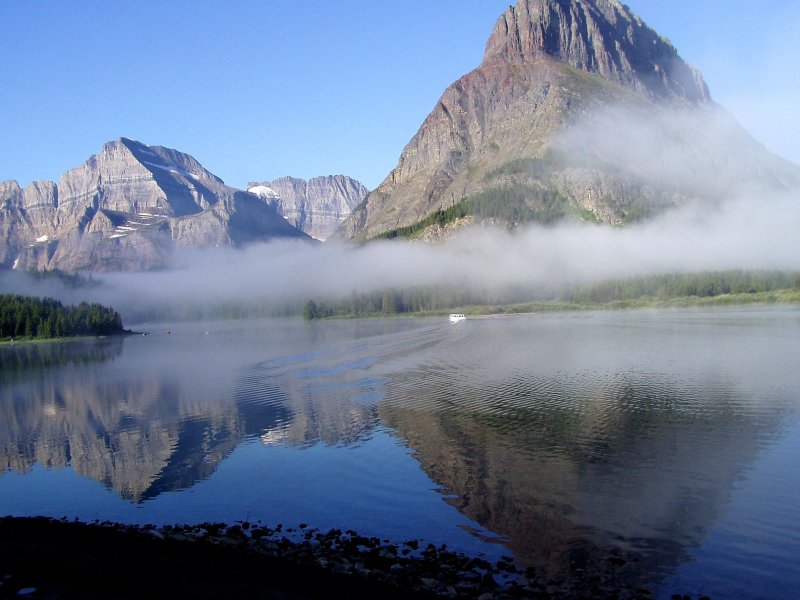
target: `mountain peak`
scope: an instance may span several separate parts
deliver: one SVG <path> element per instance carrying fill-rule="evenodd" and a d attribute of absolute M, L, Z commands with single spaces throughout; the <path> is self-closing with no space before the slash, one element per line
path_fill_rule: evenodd
<path fill-rule="evenodd" d="M 577 69 L 600 75 L 607 79 L 634 89 L 656 99 L 700 104 L 710 101 L 708 89 L 699 72 L 681 59 L 673 45 L 650 28 L 626 6 L 617 0 L 518 0 L 517 4 L 508 8 L 498 20 L 487 44 L 483 62 L 484 66 L 498 61 L 531 62 L 544 55 L 566 63 Z"/>
<path fill-rule="evenodd" d="M 642 219 L 691 202 L 719 202 L 750 184 L 776 191 L 797 187 L 800 170 L 777 160 L 751 138 L 711 100 L 701 74 L 682 60 L 673 46 L 618 0 L 520 0 L 500 16 L 488 41 L 482 64 L 450 85 L 401 154 L 396 167 L 352 213 L 338 231 L 342 237 L 360 240 L 400 236 L 434 239 L 476 221 L 514 228 L 526 222 L 552 223 L 562 219 L 595 221 L 617 225 Z"/>
<path fill-rule="evenodd" d="M 265 200 L 226 185 L 190 155 L 162 146 L 150 146 L 124 137 L 104 144 L 101 150 L 81 165 L 63 174 L 58 182 L 33 182 L 23 190 L 15 183 L 0 182 L 0 265 L 27 270 L 137 270 L 163 267 L 170 264 L 176 246 L 236 246 L 277 237 L 308 239 L 306 235 L 289 224 Z"/>
<path fill-rule="evenodd" d="M 274 205 L 280 214 L 298 229 L 319 240 L 325 240 L 367 195 L 369 191 L 358 181 L 342 174 L 315 177 L 307 181 L 303 179 L 286 176 L 270 182 L 250 182 L 247 190 L 261 196 Z"/>

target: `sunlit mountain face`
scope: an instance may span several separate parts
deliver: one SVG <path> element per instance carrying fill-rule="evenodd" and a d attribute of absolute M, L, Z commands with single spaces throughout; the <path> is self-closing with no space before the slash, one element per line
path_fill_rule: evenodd
<path fill-rule="evenodd" d="M 380 237 L 442 238 L 476 222 L 513 229 L 524 223 L 589 222 L 622 225 L 649 219 L 679 207 L 720 203 L 756 191 L 768 196 L 800 187 L 800 168 L 767 152 L 721 107 L 714 103 L 701 74 L 682 59 L 674 45 L 649 27 L 625 5 L 615 0 L 520 0 L 500 16 L 487 43 L 482 63 L 449 86 L 402 152 L 396 166 L 339 229 L 342 237 L 361 241 Z"/>

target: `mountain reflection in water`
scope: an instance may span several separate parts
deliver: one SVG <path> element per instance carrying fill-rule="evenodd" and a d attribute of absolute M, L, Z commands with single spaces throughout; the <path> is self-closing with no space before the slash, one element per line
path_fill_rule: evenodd
<path fill-rule="evenodd" d="M 651 585 L 689 559 L 722 514 L 744 473 L 797 419 L 799 381 L 792 365 L 800 364 L 800 321 L 796 309 L 606 314 L 471 319 L 456 325 L 433 319 L 323 323 L 265 322 L 253 325 L 221 325 L 206 335 L 187 326 L 170 337 L 135 339 L 104 346 L 84 341 L 84 357 L 67 360 L 56 350 L 51 368 L 39 358 L 13 358 L 1 349 L 0 445 L 6 470 L 25 471 L 37 463 L 51 468 L 71 465 L 75 472 L 101 482 L 135 504 L 207 479 L 243 441 L 276 448 L 329 448 L 344 452 L 388 435 L 409 448 L 443 501 L 457 508 L 478 530 L 499 536 L 520 562 L 552 577 L 566 577 L 575 570 L 608 570 L 608 556 L 615 556 L 617 574 L 636 584 Z M 364 465 L 376 488 L 400 498 L 406 484 L 395 473 Z M 357 489 L 365 504 L 378 506 L 387 499 L 371 489 Z M 787 507 L 773 506 L 778 521 Z M 243 478 L 237 485 L 258 485 Z"/>
<path fill-rule="evenodd" d="M 7 470 L 26 472 L 36 464 L 56 468 L 71 466 L 77 473 L 102 483 L 125 499 L 138 503 L 165 492 L 184 489 L 210 476 L 218 465 L 241 441 L 255 436 L 268 444 L 354 443 L 378 422 L 377 406 L 349 405 L 350 391 L 345 383 L 314 389 L 301 383 L 349 369 L 318 366 L 328 360 L 338 360 L 328 352 L 276 358 L 247 366 L 252 355 L 250 343 L 239 346 L 223 325 L 221 335 L 205 336 L 196 332 L 166 336 L 149 336 L 146 340 L 114 338 L 47 344 L 19 344 L 0 348 L 0 390 L 0 459 Z M 330 337 L 338 339 L 340 334 L 284 323 L 270 323 L 269 332 L 289 328 L 292 337 L 263 345 L 262 330 L 249 341 L 268 353 L 325 344 Z M 344 326 L 344 339 L 362 336 L 363 323 Z M 398 323 L 366 328 L 366 335 L 397 329 Z M 123 354 L 123 344 L 129 345 L 124 365 L 106 365 Z M 294 363 L 300 364 L 295 385 L 288 376 Z M 309 358 L 317 362 L 313 370 L 306 371 Z M 279 379 L 269 369 L 277 367 Z"/>
<path fill-rule="evenodd" d="M 408 442 L 431 478 L 445 487 L 461 512 L 507 539 L 508 545 L 523 562 L 553 577 L 565 577 L 576 568 L 606 570 L 609 553 L 620 554 L 625 561 L 624 574 L 645 585 L 655 571 L 684 560 L 686 549 L 698 545 L 725 506 L 736 479 L 780 428 L 787 412 L 796 412 L 797 380 L 781 351 L 798 357 L 798 344 L 784 331 L 755 331 L 752 323 L 705 322 L 698 316 L 664 315 L 662 322 L 633 314 L 592 323 L 577 319 L 473 321 L 428 355 L 415 356 L 416 365 L 393 375 L 380 416 Z"/>
<path fill-rule="evenodd" d="M 180 379 L 156 376 L 147 372 L 137 372 L 121 377 L 119 371 L 104 364 L 120 357 L 125 342 L 121 337 L 54 344 L 21 345 L 3 349 L 3 370 L 0 383 L 3 387 L 3 398 L 0 404 L 0 450 L 6 469 L 26 472 L 36 464 L 57 468 L 69 465 L 79 474 L 101 482 L 127 499 L 138 502 L 166 490 L 181 488 L 209 475 L 214 465 L 230 451 L 241 437 L 235 412 L 228 406 L 211 404 L 194 411 L 181 401 Z"/>

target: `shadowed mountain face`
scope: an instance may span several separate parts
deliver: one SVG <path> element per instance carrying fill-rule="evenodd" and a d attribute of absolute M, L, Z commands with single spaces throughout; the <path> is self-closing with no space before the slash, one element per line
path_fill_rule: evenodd
<path fill-rule="evenodd" d="M 34 182 L 23 189 L 14 181 L 0 183 L 0 265 L 18 269 L 44 269 L 112 271 L 141 270 L 169 266 L 172 252 L 176 246 L 240 245 L 276 237 L 307 237 L 282 218 L 271 205 L 258 196 L 227 186 L 189 155 L 159 146 L 148 146 L 122 137 L 105 145 L 101 151 L 81 166 L 64 174 L 58 182 Z"/>
<path fill-rule="evenodd" d="M 752 186 L 780 191 L 800 186 L 800 169 L 768 153 L 711 100 L 701 74 L 681 59 L 675 48 L 617 0 L 520 0 L 500 17 L 489 39 L 482 64 L 450 86 L 403 151 L 396 167 L 343 224 L 339 236 L 363 240 L 418 223 L 435 212 L 462 205 L 455 214 L 509 226 L 526 221 L 548 222 L 570 218 L 620 224 L 697 200 L 716 201 L 749 191 Z"/>

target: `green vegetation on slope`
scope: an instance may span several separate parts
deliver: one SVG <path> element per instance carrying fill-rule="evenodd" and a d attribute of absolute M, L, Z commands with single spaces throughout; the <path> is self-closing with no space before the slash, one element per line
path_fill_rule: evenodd
<path fill-rule="evenodd" d="M 48 298 L 41 299 L 15 295 L 0 295 L 0 339 L 41 339 L 76 336 L 91 336 L 116 334 L 124 332 L 120 315 L 112 309 L 95 303 L 82 303 L 77 306 L 65 306 L 59 301 Z"/>
<path fill-rule="evenodd" d="M 518 185 L 490 189 L 466 198 L 446 209 L 441 209 L 410 225 L 396 228 L 378 235 L 370 239 L 392 239 L 400 237 L 414 238 L 429 226 L 436 224 L 443 226 L 466 216 L 474 216 L 480 219 L 489 219 L 512 224 L 531 222 L 550 224 L 556 222 L 569 214 L 569 203 L 566 197 L 560 194 L 557 190 L 525 185 Z"/>

